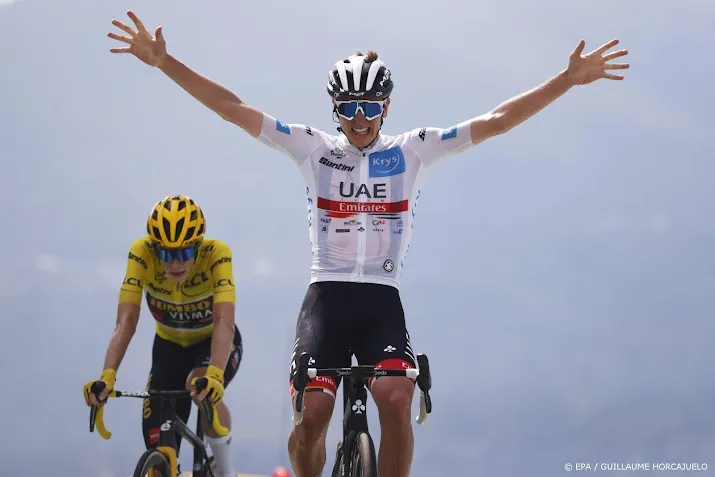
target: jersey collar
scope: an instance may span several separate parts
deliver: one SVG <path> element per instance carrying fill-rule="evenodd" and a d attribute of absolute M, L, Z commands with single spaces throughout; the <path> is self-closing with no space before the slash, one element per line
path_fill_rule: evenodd
<path fill-rule="evenodd" d="M 360 149 L 352 144 L 347 138 L 347 137 L 344 133 L 339 136 L 339 145 L 344 149 L 356 154 L 362 155 L 366 155 L 370 153 L 374 150 L 380 147 L 383 143 L 383 134 L 379 133 L 375 141 L 369 146 L 363 149 Z"/>

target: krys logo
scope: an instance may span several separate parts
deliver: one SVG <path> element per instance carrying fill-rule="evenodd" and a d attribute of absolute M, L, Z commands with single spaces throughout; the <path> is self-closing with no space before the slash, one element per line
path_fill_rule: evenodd
<path fill-rule="evenodd" d="M 386 177 L 404 173 L 405 171 L 405 160 L 404 155 L 400 147 L 397 146 L 392 148 L 370 154 L 368 158 L 369 162 L 369 177 Z"/>

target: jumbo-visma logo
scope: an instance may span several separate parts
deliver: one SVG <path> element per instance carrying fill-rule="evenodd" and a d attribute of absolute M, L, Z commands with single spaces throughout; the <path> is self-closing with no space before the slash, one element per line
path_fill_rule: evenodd
<path fill-rule="evenodd" d="M 392 148 L 370 154 L 368 158 L 369 162 L 369 177 L 386 177 L 404 173 L 405 171 L 405 160 L 404 155 L 400 147 L 397 146 Z"/>

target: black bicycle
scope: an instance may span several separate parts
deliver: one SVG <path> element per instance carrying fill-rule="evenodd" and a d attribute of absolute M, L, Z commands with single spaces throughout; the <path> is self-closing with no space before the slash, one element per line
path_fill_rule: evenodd
<path fill-rule="evenodd" d="M 194 448 L 193 465 L 193 477 L 215 477 L 213 466 L 213 457 L 208 455 L 206 446 L 203 441 L 203 433 L 201 425 L 201 414 L 197 412 L 196 432 L 192 431 L 185 422 L 176 416 L 175 405 L 176 399 L 191 397 L 189 390 L 147 390 L 135 392 L 112 391 L 108 397 L 130 397 L 148 399 L 158 399 L 162 401 L 159 412 L 161 425 L 158 445 L 154 448 L 147 449 L 140 457 L 134 472 L 133 477 L 176 477 L 179 473 L 178 458 L 176 448 L 177 436 L 188 442 Z M 108 440 L 111 436 L 111 432 L 106 429 L 103 420 L 103 413 L 104 407 L 91 406 L 89 431 L 93 432 L 96 427 L 101 437 Z M 216 409 L 209 399 L 205 398 L 201 404 L 207 418 L 214 430 L 222 436 L 229 431 L 219 421 Z M 90 390 L 98 396 L 103 389 L 103 383 L 95 383 Z M 200 393 L 206 385 L 199 380 L 196 386 Z"/>
<path fill-rule="evenodd" d="M 317 376 L 344 377 L 343 390 L 344 414 L 343 421 L 343 436 L 337 447 L 335 462 L 331 477 L 377 477 L 376 453 L 373 440 L 369 433 L 366 411 L 367 397 L 367 382 L 371 377 L 388 376 L 405 376 L 416 381 L 420 391 L 420 410 L 416 421 L 422 425 L 427 419 L 432 407 L 429 392 L 431 385 L 428 358 L 423 354 L 417 355 L 418 369 L 404 369 L 400 370 L 378 369 L 371 365 L 357 365 L 346 368 L 327 368 L 321 369 L 309 367 L 311 356 L 303 352 L 298 359 L 296 372 L 293 378 L 293 385 L 296 392 L 294 399 L 294 425 L 302 423 L 302 415 L 304 392 L 310 380 Z"/>

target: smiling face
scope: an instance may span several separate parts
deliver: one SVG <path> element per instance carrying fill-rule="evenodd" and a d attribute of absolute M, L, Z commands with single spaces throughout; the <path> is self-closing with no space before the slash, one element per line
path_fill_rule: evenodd
<path fill-rule="evenodd" d="M 341 128 L 349 141 L 355 146 L 361 149 L 365 148 L 372 144 L 378 136 L 383 118 L 387 117 L 390 100 L 389 98 L 382 104 L 382 114 L 370 120 L 366 119 L 363 109 L 359 109 L 356 114 L 352 119 L 348 119 L 340 114 L 338 116 Z M 337 103 L 333 100 L 333 106 L 336 107 Z M 369 101 L 378 101 L 376 100 L 366 100 Z"/>

